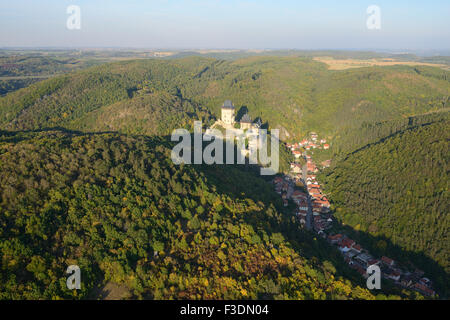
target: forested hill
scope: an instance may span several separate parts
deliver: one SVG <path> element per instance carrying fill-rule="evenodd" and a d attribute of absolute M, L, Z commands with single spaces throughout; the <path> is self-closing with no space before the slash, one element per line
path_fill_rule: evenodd
<path fill-rule="evenodd" d="M 157 138 L 133 137 L 115 134 L 91 134 L 81 135 L 56 131 L 37 133 L 2 133 L 0 139 L 0 258 L 0 299 L 20 299 L 95 298 L 104 286 L 116 285 L 123 297 L 166 299 L 254 299 L 258 298 L 295 299 L 374 299 L 372 294 L 342 277 L 339 256 L 322 242 L 313 239 L 302 231 L 290 214 L 284 211 L 279 197 L 264 180 L 240 168 L 175 166 L 170 159 L 170 150 L 165 141 Z M 66 267 L 76 263 L 82 270 L 82 291 L 66 290 Z"/>
<path fill-rule="evenodd" d="M 450 72 L 436 68 L 420 66 L 371 67 L 334 71 L 311 58 L 261 56 L 228 61 L 201 57 L 164 60 L 132 60 L 99 65 L 39 82 L 0 97 L 0 174 L 1 298 L 73 298 L 75 293 L 65 292 L 64 272 L 68 265 L 77 262 L 85 272 L 85 288 L 76 298 L 95 297 L 96 288 L 113 283 L 135 298 L 374 298 L 369 292 L 355 286 L 362 277 L 352 278 L 352 271 L 341 269 L 342 259 L 320 239 L 314 239 L 300 230 L 292 214 L 294 208 L 285 209 L 266 181 L 243 169 L 230 166 L 206 167 L 193 166 L 177 167 L 170 161 L 167 137 L 174 128 L 191 128 L 193 120 L 201 120 L 208 126 L 220 117 L 220 107 L 225 100 L 232 100 L 241 115 L 247 110 L 253 119 L 259 117 L 269 129 L 280 128 L 283 141 L 298 141 L 312 130 L 331 141 L 329 153 L 341 155 L 323 179 L 338 217 L 358 230 L 388 239 L 403 249 L 425 254 L 448 270 L 448 219 L 444 207 L 448 202 L 448 110 L 450 106 Z M 433 278 L 441 284 L 449 283 L 444 272 Z"/>
<path fill-rule="evenodd" d="M 367 122 L 393 120 L 450 107 L 450 72 L 436 68 L 399 66 L 385 67 L 371 67 L 338 71 L 328 70 L 326 65 L 310 58 L 294 57 L 271 57 L 263 56 L 229 61 L 197 57 L 168 60 L 143 60 L 109 63 L 37 83 L 0 98 L 0 128 L 10 130 L 23 130 L 59 127 L 92 131 L 105 128 L 129 132 L 136 121 L 140 124 L 132 130 L 138 133 L 165 133 L 167 128 L 156 129 L 168 114 L 173 114 L 168 121 L 172 125 L 185 125 L 188 118 L 207 119 L 220 116 L 219 109 L 224 100 L 231 99 L 238 108 L 248 109 L 254 120 L 258 116 L 272 128 L 282 129 L 282 139 L 288 141 L 302 138 L 308 131 L 316 131 L 323 135 L 338 135 L 341 131 L 356 128 Z M 156 112 L 156 122 L 147 116 L 149 112 Z"/>
<path fill-rule="evenodd" d="M 325 190 L 330 196 L 336 209 L 336 215 L 345 223 L 362 232 L 372 235 L 372 247 L 381 255 L 392 255 L 403 261 L 411 260 L 434 277 L 438 287 L 444 292 L 449 293 L 449 285 L 450 218 L 448 214 L 449 194 L 449 161 L 450 121 L 446 113 L 416 120 L 422 124 L 408 126 L 389 137 L 368 145 L 364 148 L 352 153 L 324 172 L 321 179 L 325 182 Z M 440 264 L 430 263 L 430 259 Z M 386 245 L 385 238 L 391 245 Z"/>

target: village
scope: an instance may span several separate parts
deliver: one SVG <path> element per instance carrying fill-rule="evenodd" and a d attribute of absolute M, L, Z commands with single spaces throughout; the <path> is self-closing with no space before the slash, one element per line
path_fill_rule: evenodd
<path fill-rule="evenodd" d="M 359 244 L 344 233 L 333 233 L 333 226 L 338 226 L 339 222 L 334 218 L 327 195 L 322 192 L 322 188 L 316 178 L 316 174 L 320 169 L 313 160 L 312 156 L 316 150 L 329 150 L 331 146 L 324 137 L 320 139 L 317 133 L 311 132 L 308 138 L 296 143 L 284 145 L 292 152 L 293 161 L 290 165 L 290 173 L 276 176 L 273 181 L 275 191 L 282 197 L 284 207 L 289 207 L 289 200 L 295 204 L 295 209 L 294 213 L 301 225 L 308 230 L 314 232 L 325 240 L 331 245 L 337 247 L 347 265 L 367 279 L 367 268 L 372 265 L 379 265 L 383 279 L 392 280 L 395 285 L 403 288 L 416 291 L 430 298 L 436 294 L 432 286 L 432 281 L 424 276 L 424 272 L 415 268 L 414 272 L 406 271 L 391 258 L 384 256 L 377 258 Z M 240 126 L 240 130 L 245 130 L 257 136 L 261 128 L 261 121 L 253 122 L 247 112 L 238 123 L 235 119 L 235 108 L 230 100 L 226 100 L 221 109 L 221 118 L 210 128 L 206 131 L 205 135 L 211 135 L 214 127 L 221 127 L 232 132 L 236 130 L 236 126 Z M 322 169 L 330 167 L 332 160 L 326 160 L 320 163 Z M 248 150 L 241 150 L 244 156 L 248 155 Z"/>
<path fill-rule="evenodd" d="M 294 202 L 296 208 L 294 213 L 303 227 L 313 232 L 325 239 L 329 244 L 337 247 L 347 265 L 358 272 L 365 278 L 369 276 L 366 271 L 370 265 L 379 265 L 383 279 L 391 280 L 396 285 L 403 288 L 416 291 L 430 298 L 436 294 L 429 279 L 425 277 L 423 271 L 416 269 L 412 273 L 400 267 L 394 260 L 388 257 L 375 258 L 371 253 L 345 234 L 332 232 L 333 225 L 340 223 L 334 218 L 330 208 L 330 203 L 327 197 L 321 190 L 321 186 L 316 179 L 316 174 L 319 170 L 308 151 L 313 153 L 315 149 L 329 150 L 330 144 L 324 139 L 320 139 L 316 133 L 312 132 L 308 138 L 293 144 L 285 144 L 292 154 L 295 161 L 291 163 L 291 171 L 288 175 L 278 176 L 273 180 L 275 191 L 282 197 L 284 206 L 288 206 L 290 201 Z M 330 159 L 321 163 L 322 168 L 329 167 L 331 163 Z M 299 160 L 303 158 L 307 163 L 302 165 Z"/>

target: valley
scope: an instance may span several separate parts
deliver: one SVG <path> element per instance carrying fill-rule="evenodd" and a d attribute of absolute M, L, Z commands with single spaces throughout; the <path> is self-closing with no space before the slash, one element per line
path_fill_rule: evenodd
<path fill-rule="evenodd" d="M 229 51 L 176 52 L 161 56 L 138 51 L 112 52 L 77 57 L 76 51 L 46 58 L 42 54 L 6 58 L 8 69 L 2 75 L 12 82 L 0 98 L 0 299 L 96 299 L 104 288 L 118 288 L 134 299 L 436 299 L 448 297 L 449 267 L 448 171 L 450 74 L 444 60 L 397 56 L 399 64 L 365 63 L 374 59 L 395 59 L 390 55 L 367 53 L 272 51 L 253 52 Z M 175 144 L 169 138 L 174 129 L 183 128 L 192 133 L 194 121 L 202 121 L 203 129 L 232 127 L 280 130 L 280 166 L 278 176 L 260 177 L 258 165 L 174 165 L 169 154 Z M 373 260 L 384 269 L 382 291 L 367 290 L 362 270 Z M 77 263 L 83 271 L 83 288 L 78 292 L 67 291 L 61 276 L 68 265 Z M 328 68 L 326 58 L 357 61 L 357 68 Z M 229 99 L 234 109 L 232 121 L 222 112 Z M 48 79 L 28 81 L 30 74 Z"/>

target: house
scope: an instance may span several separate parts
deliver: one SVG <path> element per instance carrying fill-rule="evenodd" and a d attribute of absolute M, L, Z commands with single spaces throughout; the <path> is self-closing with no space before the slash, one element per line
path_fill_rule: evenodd
<path fill-rule="evenodd" d="M 400 279 L 401 275 L 402 274 L 397 271 L 393 271 L 389 276 L 390 279 L 396 281 L 397 283 Z"/>
<path fill-rule="evenodd" d="M 313 192 L 320 193 L 320 189 L 319 186 L 318 188 L 316 184 L 312 184 L 308 186 L 308 190 L 310 193 Z"/>
<path fill-rule="evenodd" d="M 299 204 L 298 205 L 298 209 L 306 212 L 308 211 L 308 205 L 305 203 L 301 203 Z"/>
<path fill-rule="evenodd" d="M 309 195 L 310 193 L 311 197 L 319 199 L 321 196 L 320 190 L 316 188 L 313 188 L 309 190 Z"/>
<path fill-rule="evenodd" d="M 434 296 L 435 294 L 435 292 L 431 289 L 424 285 L 420 283 L 416 283 L 414 286 L 414 290 L 415 289 L 424 295 L 429 296 Z"/>
<path fill-rule="evenodd" d="M 324 144 L 323 147 L 324 150 L 326 150 L 330 148 L 331 147 L 327 144 Z"/>
<path fill-rule="evenodd" d="M 332 244 L 336 244 L 340 242 L 343 236 L 342 234 L 335 234 L 337 235 L 332 235 L 328 236 L 328 241 Z"/>
<path fill-rule="evenodd" d="M 321 144 L 325 144 L 326 143 L 326 139 L 321 139 L 320 142 Z"/>
<path fill-rule="evenodd" d="M 388 266 L 390 266 L 390 267 L 394 265 L 395 264 L 394 260 L 391 259 L 387 257 L 383 256 L 382 255 L 381 261 Z"/>
<path fill-rule="evenodd" d="M 348 239 L 348 238 L 341 241 L 341 245 L 339 246 L 339 250 L 343 253 L 345 253 L 351 249 L 351 248 L 355 243 L 356 242 L 351 239 Z"/>
<path fill-rule="evenodd" d="M 401 273 L 398 271 L 390 269 L 386 270 L 385 270 L 384 274 L 386 278 L 397 282 L 400 280 Z"/>
<path fill-rule="evenodd" d="M 292 193 L 292 197 L 305 198 L 306 200 L 307 196 L 307 195 L 301 191 L 297 190 L 296 190 Z"/>
<path fill-rule="evenodd" d="M 246 130 L 251 129 L 252 125 L 252 120 L 248 113 L 247 113 L 241 118 L 240 123 L 241 130 Z"/>
<path fill-rule="evenodd" d="M 358 252 L 353 249 L 351 249 L 345 253 L 345 256 L 349 258 L 350 259 L 351 259 L 358 255 Z"/>
<path fill-rule="evenodd" d="M 363 276 L 365 278 L 369 277 L 368 276 L 367 273 L 365 269 L 359 265 L 354 263 L 353 263 L 351 264 L 350 265 L 350 266 Z"/>
<path fill-rule="evenodd" d="M 293 153 L 296 159 L 300 158 L 302 154 L 301 151 L 296 150 L 294 151 L 293 152 Z"/>
<path fill-rule="evenodd" d="M 431 287 L 432 285 L 432 284 L 431 280 L 425 277 L 424 277 L 420 279 L 419 282 L 420 283 L 426 285 L 427 287 Z"/>
<path fill-rule="evenodd" d="M 282 183 L 283 181 L 284 180 L 280 177 L 275 177 L 274 179 L 274 183 L 278 184 L 276 183 Z"/>
<path fill-rule="evenodd" d="M 365 267 L 368 267 L 369 265 L 369 261 L 373 260 L 373 257 L 370 255 L 366 253 L 360 253 L 356 258 L 355 256 L 355 260 Z"/>
<path fill-rule="evenodd" d="M 321 163 L 323 168 L 326 168 L 331 166 L 331 160 L 326 160 Z"/>
<path fill-rule="evenodd" d="M 380 260 L 376 259 L 373 259 L 369 261 L 368 263 L 369 267 L 371 265 L 378 265 L 380 264 Z"/>

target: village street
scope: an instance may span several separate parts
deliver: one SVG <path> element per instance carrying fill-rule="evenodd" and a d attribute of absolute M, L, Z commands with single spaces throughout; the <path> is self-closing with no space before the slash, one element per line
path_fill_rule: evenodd
<path fill-rule="evenodd" d="M 424 272 L 416 268 L 412 271 L 405 270 L 405 267 L 388 257 L 375 258 L 370 252 L 348 236 L 341 232 L 336 234 L 331 230 L 339 230 L 339 222 L 334 218 L 327 195 L 323 194 L 321 187 L 316 178 L 316 174 L 319 170 L 308 151 L 316 149 L 329 149 L 325 139 L 321 139 L 319 144 L 317 134 L 312 133 L 311 138 L 292 145 L 286 144 L 296 160 L 291 165 L 291 173 L 281 176 L 277 176 L 273 181 L 277 193 L 282 197 L 284 206 L 288 207 L 290 200 L 296 204 L 296 208 L 293 214 L 298 218 L 301 225 L 306 229 L 314 232 L 319 236 L 326 240 L 329 244 L 337 247 L 348 266 L 361 274 L 364 278 L 368 277 L 367 268 L 372 265 L 376 265 L 380 267 L 383 278 L 392 281 L 399 287 L 417 291 L 426 296 L 434 296 L 435 292 L 432 286 L 432 281 L 424 276 Z M 303 166 L 298 162 L 301 156 L 307 161 Z"/>

